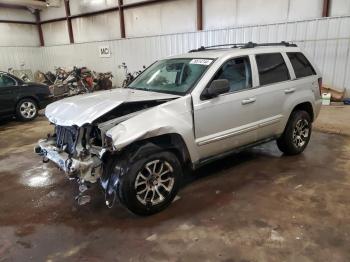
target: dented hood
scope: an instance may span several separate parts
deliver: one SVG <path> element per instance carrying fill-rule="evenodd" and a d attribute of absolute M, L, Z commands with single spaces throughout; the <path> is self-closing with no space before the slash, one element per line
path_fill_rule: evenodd
<path fill-rule="evenodd" d="M 47 106 L 45 112 L 46 116 L 52 123 L 63 126 L 81 126 L 88 123 L 91 123 L 98 118 L 126 102 L 135 102 L 168 99 L 176 98 L 180 96 L 154 92 L 137 90 L 133 89 L 126 89 L 119 88 L 111 90 L 95 92 L 95 93 L 79 95 L 61 100 L 53 103 Z"/>

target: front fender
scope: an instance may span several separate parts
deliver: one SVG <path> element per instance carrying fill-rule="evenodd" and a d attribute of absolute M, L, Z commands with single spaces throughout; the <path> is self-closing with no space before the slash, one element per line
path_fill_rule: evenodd
<path fill-rule="evenodd" d="M 183 139 L 190 155 L 191 161 L 195 161 L 198 160 L 198 155 L 195 144 L 193 125 L 192 103 L 192 99 L 190 95 L 185 96 L 160 105 L 135 116 L 123 122 L 107 131 L 106 135 L 112 139 L 114 149 L 119 151 L 120 150 L 136 141 L 143 140 L 149 138 L 172 133 L 180 135 Z"/>

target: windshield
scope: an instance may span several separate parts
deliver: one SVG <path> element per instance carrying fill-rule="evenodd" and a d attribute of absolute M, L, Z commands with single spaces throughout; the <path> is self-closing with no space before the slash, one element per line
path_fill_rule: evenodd
<path fill-rule="evenodd" d="M 129 88 L 136 89 L 154 91 L 182 95 L 186 94 L 196 83 L 206 70 L 213 60 L 211 59 L 202 59 L 183 58 L 179 59 L 170 59 L 162 60 L 157 62 L 147 69 L 129 85 Z"/>

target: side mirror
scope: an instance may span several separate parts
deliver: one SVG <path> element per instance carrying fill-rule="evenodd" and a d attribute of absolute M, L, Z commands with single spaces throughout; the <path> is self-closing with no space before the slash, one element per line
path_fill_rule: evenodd
<path fill-rule="evenodd" d="M 204 90 L 201 96 L 203 98 L 207 99 L 211 98 L 216 97 L 221 94 L 223 94 L 229 92 L 230 89 L 229 82 L 227 79 L 219 79 L 211 82 L 210 86 Z"/>

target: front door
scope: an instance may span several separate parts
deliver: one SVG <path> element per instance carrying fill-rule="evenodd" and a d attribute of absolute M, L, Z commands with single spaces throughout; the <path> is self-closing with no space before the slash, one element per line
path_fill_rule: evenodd
<path fill-rule="evenodd" d="M 230 90 L 229 92 L 210 99 L 201 100 L 203 99 L 194 100 L 194 119 L 196 143 L 198 148 L 199 156 L 202 160 L 208 157 L 229 151 L 242 145 L 255 142 L 257 135 L 256 125 L 257 119 L 257 99 L 252 83 L 252 76 L 250 58 L 246 56 L 232 59 L 225 62 L 217 72 L 211 81 L 219 79 L 227 79 L 230 84 Z"/>
<path fill-rule="evenodd" d="M 259 98 L 259 110 L 257 113 L 260 119 L 259 127 L 257 135 L 259 141 L 261 140 L 276 136 L 284 130 L 283 120 L 289 117 L 282 114 L 286 113 L 284 109 L 287 97 L 291 95 L 295 91 L 294 86 L 294 81 L 291 81 L 291 74 L 285 61 L 282 53 L 267 53 L 265 54 L 258 54 L 255 56 L 256 60 L 257 69 L 259 77 L 259 86 L 256 93 Z"/>

